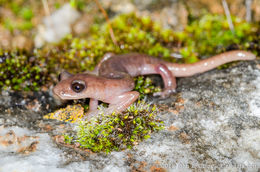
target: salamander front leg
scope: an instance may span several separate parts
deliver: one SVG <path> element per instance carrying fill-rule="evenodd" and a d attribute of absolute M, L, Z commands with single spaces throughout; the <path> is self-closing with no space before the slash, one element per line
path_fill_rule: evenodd
<path fill-rule="evenodd" d="M 91 98 L 89 104 L 89 111 L 93 111 L 97 109 L 98 105 L 98 100 Z"/>
<path fill-rule="evenodd" d="M 93 114 L 92 113 L 97 111 L 98 104 L 98 100 L 91 98 L 90 99 L 89 105 L 89 109 L 88 112 L 84 115 L 86 116 L 91 115 L 89 114 Z"/>
<path fill-rule="evenodd" d="M 108 115 L 114 113 L 112 112 L 118 113 L 122 112 L 128 108 L 139 96 L 139 93 L 136 91 L 128 91 L 130 92 L 123 93 L 123 94 L 112 97 L 105 101 L 108 102 L 109 102 L 109 107 L 104 111 L 104 115 Z M 90 118 L 99 114 L 100 112 L 99 110 L 95 110 L 87 113 L 86 118 L 90 119 Z"/>

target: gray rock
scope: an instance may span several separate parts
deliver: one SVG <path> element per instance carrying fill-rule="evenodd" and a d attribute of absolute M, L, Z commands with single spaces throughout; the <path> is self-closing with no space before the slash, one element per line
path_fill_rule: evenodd
<path fill-rule="evenodd" d="M 127 150 L 119 152 L 113 152 L 107 155 L 103 154 L 88 153 L 58 146 L 52 142 L 50 137 L 54 133 L 45 134 L 38 131 L 36 126 L 42 126 L 39 123 L 52 125 L 57 128 L 56 131 L 63 129 L 58 127 L 60 126 L 50 121 L 42 121 L 40 113 L 27 110 L 23 112 L 19 111 L 20 115 L 23 113 L 24 118 L 17 120 L 18 116 L 15 110 L 8 114 L 6 105 L 0 104 L 1 110 L 0 115 L 1 125 L 4 121 L 6 126 L 14 126 L 19 127 L 15 131 L 21 134 L 34 135 L 39 137 L 39 142 L 38 147 L 35 152 L 28 155 L 22 155 L 17 153 L 13 154 L 14 148 L 4 147 L 0 144 L 0 154 L 5 156 L 0 156 L 0 165 L 2 170 L 9 171 L 24 169 L 35 171 L 40 171 L 48 169 L 51 171 L 128 171 L 132 170 L 147 171 L 159 170 L 176 171 L 258 171 L 260 167 L 260 76 L 259 61 L 253 61 L 251 62 L 240 62 L 234 67 L 227 69 L 219 70 L 215 70 L 187 78 L 178 79 L 178 83 L 177 94 L 165 100 L 153 98 L 152 101 L 160 106 L 164 111 L 160 116 L 164 121 L 167 129 L 153 134 L 151 138 L 139 144 L 132 150 Z M 0 103 L 7 102 L 12 102 L 9 94 L 4 93 L 0 98 Z M 25 125 L 25 121 L 31 121 L 35 120 L 35 115 L 38 122 L 31 123 L 32 128 Z M 0 135 L 14 128 L 0 128 Z M 22 129 L 26 127 L 31 129 Z"/>

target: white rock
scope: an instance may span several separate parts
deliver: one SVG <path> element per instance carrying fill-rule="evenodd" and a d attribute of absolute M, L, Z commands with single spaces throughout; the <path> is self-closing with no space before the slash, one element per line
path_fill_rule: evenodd
<path fill-rule="evenodd" d="M 70 6 L 70 4 L 65 4 L 65 5 L 53 13 L 49 16 L 48 16 L 43 19 L 43 25 L 39 25 L 38 28 L 38 33 L 36 36 L 34 41 L 37 48 L 43 46 L 44 42 L 56 42 L 60 41 L 63 37 L 70 33 L 71 33 L 71 24 L 72 24 L 80 17 L 80 13 L 77 10 Z"/>

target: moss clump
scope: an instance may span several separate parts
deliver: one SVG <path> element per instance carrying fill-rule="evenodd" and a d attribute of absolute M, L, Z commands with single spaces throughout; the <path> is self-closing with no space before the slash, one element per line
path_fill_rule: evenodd
<path fill-rule="evenodd" d="M 0 84 L 0 88 L 4 88 L 5 89 L 10 88 L 14 90 L 39 90 L 41 86 L 45 84 L 48 77 L 48 72 L 46 68 L 44 68 L 44 64 L 38 59 L 34 56 L 29 57 L 18 52 L 10 53 L 4 53 L 0 51 L 0 77 L 1 75 Z"/>
<path fill-rule="evenodd" d="M 27 4 L 29 2 L 23 1 L 14 1 L 12 2 L 0 2 L 0 5 L 3 5 L 3 9 L 4 7 L 10 14 L 10 16 L 2 18 L 0 17 L 0 22 L 1 20 L 3 21 L 3 25 L 4 27 L 12 32 L 16 30 L 22 31 L 22 32 L 30 30 L 34 27 L 33 26 L 32 20 L 34 16 L 34 13 L 32 7 Z"/>
<path fill-rule="evenodd" d="M 66 134 L 63 135 L 64 139 L 64 142 L 67 144 L 71 144 L 73 140 L 73 137 Z"/>
<path fill-rule="evenodd" d="M 144 98 L 144 95 L 147 94 L 155 93 L 156 92 L 160 92 L 161 90 L 161 88 L 159 87 L 155 87 L 152 82 L 152 80 L 148 77 L 140 76 L 135 78 L 135 86 L 134 90 L 139 92 L 140 93 L 140 97 L 139 97 L 140 99 Z"/>
<path fill-rule="evenodd" d="M 124 112 L 120 114 L 113 114 L 106 116 L 101 115 L 88 121 L 84 121 L 80 122 L 78 127 L 77 136 L 73 139 L 79 143 L 81 148 L 86 148 L 91 150 L 95 152 L 106 152 L 117 151 L 132 147 L 137 144 L 141 141 L 149 138 L 151 133 L 159 130 L 164 129 L 163 122 L 157 119 L 156 118 L 158 111 L 157 106 L 152 106 L 139 101 L 138 103 L 132 105 Z"/>
<path fill-rule="evenodd" d="M 194 62 L 198 60 L 198 56 L 208 56 L 220 53 L 227 50 L 232 49 L 250 49 L 250 44 L 254 39 L 257 34 L 257 27 L 242 20 L 236 17 L 231 17 L 234 25 L 234 31 L 230 30 L 227 20 L 225 16 L 219 15 L 208 14 L 203 16 L 198 20 L 192 22 L 187 26 L 183 32 L 176 33 L 177 37 L 182 42 L 183 46 L 180 51 L 186 62 Z M 258 52 L 251 48 L 256 54 Z"/>

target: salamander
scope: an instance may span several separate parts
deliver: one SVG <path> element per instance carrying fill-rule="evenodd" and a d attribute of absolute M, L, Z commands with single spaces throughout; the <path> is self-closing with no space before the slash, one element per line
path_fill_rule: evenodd
<path fill-rule="evenodd" d="M 133 91 L 134 87 L 134 82 L 133 77 L 141 75 L 158 74 L 163 78 L 164 87 L 162 91 L 154 94 L 154 96 L 158 96 L 165 98 L 175 92 L 176 86 L 176 77 L 187 77 L 208 71 L 221 65 L 230 62 L 240 60 L 253 60 L 257 57 L 250 52 L 239 50 L 234 50 L 211 57 L 192 64 L 181 64 L 166 62 L 158 58 L 143 54 L 136 53 L 122 54 L 123 55 L 106 54 L 94 70 L 93 73 L 71 74 L 65 71 L 60 74 L 60 81 L 53 89 L 53 94 L 64 100 L 73 99 L 77 99 L 90 98 L 89 109 L 86 117 L 91 117 L 100 112 L 97 110 L 98 100 L 109 104 L 109 107 L 105 110 L 105 114 L 110 114 L 114 112 L 119 113 L 123 111 L 127 108 L 139 97 L 139 93 L 137 91 Z"/>

